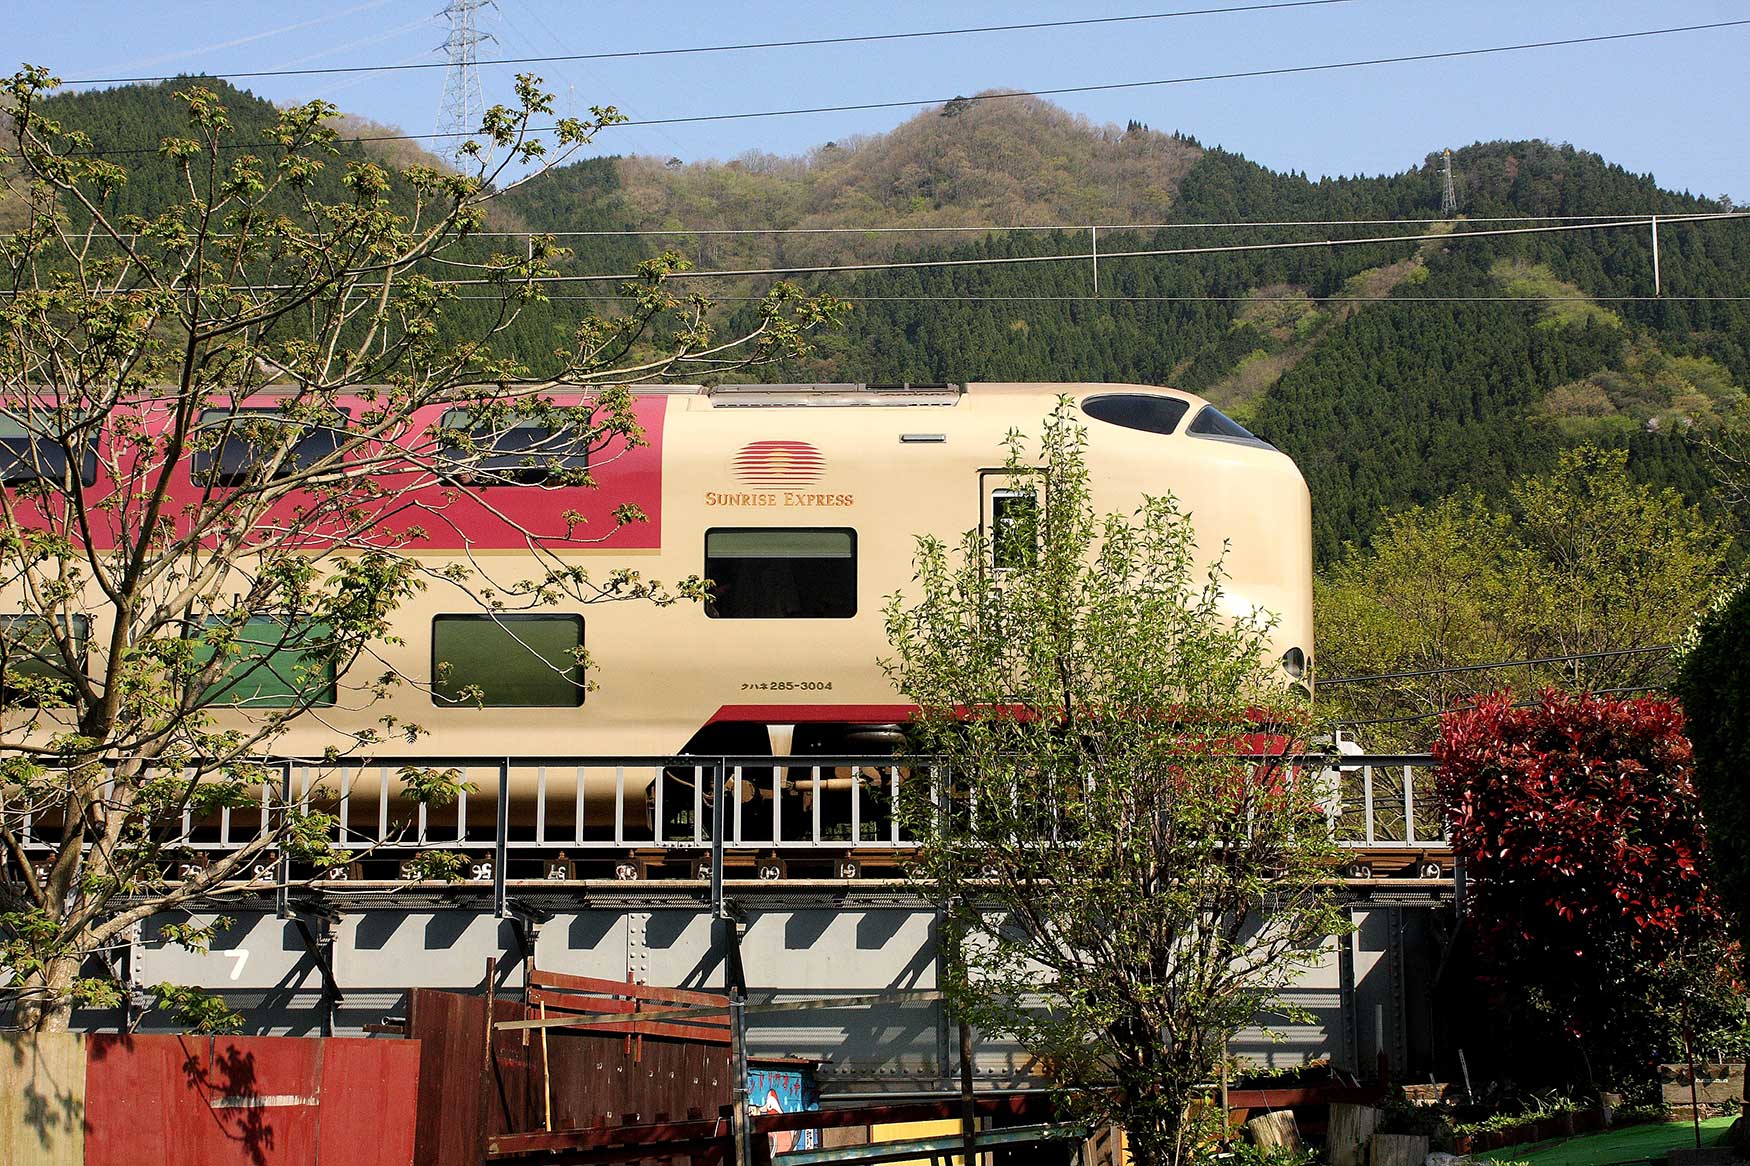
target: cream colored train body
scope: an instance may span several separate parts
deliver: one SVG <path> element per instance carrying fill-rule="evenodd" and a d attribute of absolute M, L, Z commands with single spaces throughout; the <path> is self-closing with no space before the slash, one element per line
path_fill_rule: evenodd
<path fill-rule="evenodd" d="M 910 585 L 916 538 L 925 533 L 948 539 L 993 522 L 1016 484 L 1000 470 L 1008 432 L 1037 435 L 1059 395 L 1074 397 L 1085 416 L 1093 500 L 1101 510 L 1132 511 L 1143 495 L 1175 494 L 1191 515 L 1205 562 L 1227 547 L 1228 602 L 1235 611 L 1263 608 L 1277 616 L 1271 651 L 1295 677 L 1308 665 L 1312 639 L 1310 503 L 1294 462 L 1193 396 L 1165 388 L 1071 383 L 912 387 L 802 386 L 673 387 L 640 392 L 637 406 L 651 445 L 599 471 L 598 506 L 636 500 L 651 517 L 598 547 L 554 550 L 601 580 L 621 567 L 670 584 L 690 576 L 713 577 L 737 592 L 717 604 L 620 602 L 536 610 L 577 621 L 594 668 L 594 691 L 529 707 L 443 702 L 429 689 L 443 637 L 480 618 L 480 605 L 458 590 L 434 583 L 395 613 L 399 642 L 354 666 L 360 677 L 390 668 L 413 680 L 366 707 L 343 675 L 338 706 L 299 719 L 274 747 L 280 755 L 314 757 L 340 741 L 335 729 L 367 729 L 386 713 L 427 730 L 416 741 L 377 749 L 428 758 L 659 756 L 679 753 L 807 755 L 872 751 L 909 711 L 877 665 L 885 651 L 882 600 Z M 435 566 L 463 560 L 502 581 L 538 574 L 525 539 L 476 531 L 454 546 L 419 552 Z M 564 501 L 539 488 L 506 484 L 485 490 L 497 510 L 519 506 L 551 523 Z M 586 796 L 592 821 L 614 813 L 615 792 L 605 770 L 592 770 Z M 533 769 L 519 767 L 512 793 L 532 793 Z M 454 674 L 451 686 L 492 681 L 489 675 Z M 510 650 L 486 669 L 523 667 Z M 619 795 L 643 802 L 643 788 Z"/>
<path fill-rule="evenodd" d="M 1013 484 L 1002 474 L 1004 436 L 1012 429 L 1036 435 L 1059 393 L 1083 399 L 1139 394 L 1186 402 L 1183 419 L 1166 435 L 1088 418 L 1088 456 L 1096 506 L 1131 511 L 1143 495 L 1173 493 L 1191 513 L 1203 556 L 1212 558 L 1228 542 L 1229 600 L 1237 610 L 1264 608 L 1278 616 L 1273 649 L 1278 656 L 1312 646 L 1310 502 L 1303 480 L 1290 458 L 1260 442 L 1187 432 L 1206 403 L 1186 393 L 1098 384 L 972 384 L 959 391 L 807 388 L 724 391 L 673 389 L 662 393 L 660 544 L 648 549 L 581 552 L 596 579 L 621 566 L 669 583 L 707 571 L 707 534 L 781 529 L 854 532 L 855 614 L 848 617 L 719 618 L 695 602 L 660 608 L 633 601 L 580 608 L 597 688 L 576 708 L 437 707 L 428 693 L 406 684 L 388 699 L 389 711 L 429 729 L 417 750 L 435 755 L 655 755 L 681 752 L 710 724 L 766 725 L 890 723 L 905 711 L 876 662 L 885 652 L 882 599 L 909 584 L 917 535 L 928 533 L 950 539 L 992 520 L 993 496 Z M 406 643 L 384 654 L 407 677 L 430 675 L 434 617 L 478 609 L 434 586 L 396 614 Z M 312 722 L 293 731 L 281 744 L 286 753 L 317 753 L 331 738 Z M 794 470 L 748 462 L 762 448 L 786 450 Z M 515 559 L 521 551 L 474 551 L 474 555 Z M 498 562 L 498 573 L 516 575 L 518 563 Z"/>

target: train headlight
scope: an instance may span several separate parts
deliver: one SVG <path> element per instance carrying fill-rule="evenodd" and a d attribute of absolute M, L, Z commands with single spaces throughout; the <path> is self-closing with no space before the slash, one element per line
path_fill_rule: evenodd
<path fill-rule="evenodd" d="M 1302 648 L 1295 646 L 1287 650 L 1280 658 L 1280 664 L 1290 677 L 1297 680 L 1301 679 L 1306 673 L 1306 657 Z"/>

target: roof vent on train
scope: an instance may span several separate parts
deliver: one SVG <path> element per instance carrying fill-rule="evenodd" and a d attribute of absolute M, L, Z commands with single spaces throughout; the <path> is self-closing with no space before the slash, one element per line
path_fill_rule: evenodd
<path fill-rule="evenodd" d="M 1091 418 L 1127 428 L 1162 434 L 1172 434 L 1188 410 L 1188 402 L 1180 398 L 1142 393 L 1111 393 L 1087 397 L 1082 402 L 1082 410 Z"/>
<path fill-rule="evenodd" d="M 740 384 L 722 385 L 706 390 L 713 407 L 783 407 L 806 406 L 845 407 L 943 405 L 956 405 L 963 391 L 961 386 L 949 384 L 916 384 L 811 383 L 807 384 Z"/>

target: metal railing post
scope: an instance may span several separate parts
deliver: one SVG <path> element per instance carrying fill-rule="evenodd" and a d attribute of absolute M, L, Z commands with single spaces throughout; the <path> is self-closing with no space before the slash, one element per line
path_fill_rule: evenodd
<path fill-rule="evenodd" d="M 275 897 L 276 918 L 283 919 L 290 918 L 289 887 L 291 876 L 291 857 L 282 833 L 279 840 Z M 281 811 L 286 815 L 288 827 L 291 810 L 292 770 L 290 761 L 282 764 L 282 777 L 281 790 L 282 802 Z"/>
<path fill-rule="evenodd" d="M 511 763 L 508 757 L 500 762 L 494 848 L 493 881 L 494 910 L 496 917 L 503 918 L 507 913 L 507 898 L 506 875 L 509 820 L 509 783 Z"/>
<path fill-rule="evenodd" d="M 1405 821 L 1405 844 L 1413 845 L 1416 841 L 1415 832 L 1412 766 L 1406 765 L 1403 768 L 1403 798 Z"/>
<path fill-rule="evenodd" d="M 719 758 L 715 764 L 714 775 L 714 796 L 712 800 L 711 829 L 710 890 L 713 918 L 720 921 L 724 919 L 723 903 L 724 827 L 725 823 L 724 804 L 724 790 L 727 767 L 727 759 Z"/>

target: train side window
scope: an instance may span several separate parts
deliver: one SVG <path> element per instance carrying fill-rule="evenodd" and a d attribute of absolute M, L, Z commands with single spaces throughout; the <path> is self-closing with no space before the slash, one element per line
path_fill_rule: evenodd
<path fill-rule="evenodd" d="M 69 679 L 63 658 L 55 642 L 48 617 L 32 614 L 0 615 L 0 674 L 4 675 L 4 695 L 7 700 L 28 705 L 37 703 L 35 690 L 40 690 L 45 682 L 66 683 Z M 90 618 L 76 613 L 64 626 L 69 629 L 68 643 L 82 670 L 90 631 Z"/>
<path fill-rule="evenodd" d="M 432 618 L 432 703 L 449 707 L 578 707 L 585 701 L 584 669 L 580 659 L 584 643 L 584 619 L 578 614 L 442 614 Z"/>
<path fill-rule="evenodd" d="M 997 569 L 1032 567 L 1037 561 L 1039 508 L 1037 495 L 1032 490 L 998 489 L 991 493 L 991 545 L 993 564 Z"/>
<path fill-rule="evenodd" d="M 202 698 L 203 705 L 248 708 L 334 707 L 337 696 L 337 678 L 334 660 L 322 658 L 310 648 L 330 638 L 331 626 L 321 623 L 292 624 L 281 615 L 250 615 L 237 631 L 232 657 Z M 195 648 L 196 659 L 203 663 L 211 660 L 216 648 L 202 643 Z M 229 622 L 220 617 L 208 617 L 206 627 L 223 627 Z"/>
<path fill-rule="evenodd" d="M 847 528 L 719 528 L 706 532 L 705 573 L 712 586 L 706 613 L 713 618 L 851 618 L 857 611 L 857 532 Z"/>
<path fill-rule="evenodd" d="M 591 409 L 574 407 L 552 411 L 566 420 L 557 424 L 531 417 L 514 419 L 501 424 L 477 423 L 467 410 L 451 409 L 444 414 L 440 428 L 440 457 L 452 467 L 445 476 L 469 486 L 520 485 L 542 484 L 556 478 L 563 482 L 581 476 L 589 467 L 589 439 L 593 421 Z"/>
<path fill-rule="evenodd" d="M 1083 400 L 1082 409 L 1089 417 L 1121 427 L 1165 435 L 1172 434 L 1189 408 L 1188 402 L 1177 397 L 1139 393 L 1109 393 L 1089 397 Z"/>
<path fill-rule="evenodd" d="M 202 410 L 196 431 L 198 444 L 191 457 L 190 478 L 197 484 L 231 488 L 246 483 L 253 467 L 273 454 L 285 440 L 284 427 L 292 427 L 300 436 L 273 476 L 288 477 L 334 454 L 339 448 L 349 410 L 337 410 L 334 425 L 312 425 L 289 418 L 276 406 L 250 406 L 233 409 Z"/>
<path fill-rule="evenodd" d="M 52 435 L 40 424 L 30 424 L 9 413 L 0 413 L 0 485 L 15 486 L 41 481 L 55 484 L 63 481 L 68 457 L 67 444 Z M 96 452 L 94 439 L 88 439 L 77 446 L 80 452 L 80 480 L 84 486 L 94 485 L 96 478 Z"/>

